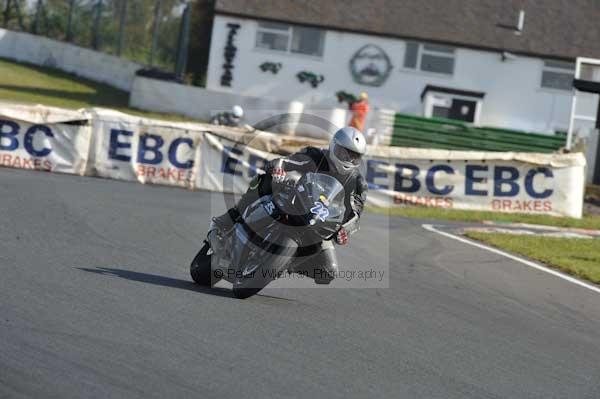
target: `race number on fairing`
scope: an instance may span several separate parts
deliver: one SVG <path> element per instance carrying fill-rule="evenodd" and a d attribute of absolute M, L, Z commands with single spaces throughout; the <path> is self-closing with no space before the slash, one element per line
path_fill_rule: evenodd
<path fill-rule="evenodd" d="M 270 202 L 264 204 L 264 208 L 266 212 L 270 215 L 272 215 L 275 209 L 275 205 L 272 201 L 268 201 Z"/>
<path fill-rule="evenodd" d="M 311 213 L 315 214 L 324 223 L 329 216 L 329 212 L 328 208 L 325 207 L 322 202 L 314 202 L 315 206 L 311 208 L 310 209 Z"/>

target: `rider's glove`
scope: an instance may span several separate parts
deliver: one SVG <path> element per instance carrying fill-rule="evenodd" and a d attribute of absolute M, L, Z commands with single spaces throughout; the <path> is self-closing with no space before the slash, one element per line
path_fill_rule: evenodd
<path fill-rule="evenodd" d="M 346 245 L 348 241 L 348 235 L 345 229 L 342 226 L 336 235 L 335 240 L 338 245 Z"/>
<path fill-rule="evenodd" d="M 287 174 L 285 170 L 281 168 L 274 168 L 271 170 L 271 174 L 273 183 L 280 184 L 284 183 L 286 178 Z"/>

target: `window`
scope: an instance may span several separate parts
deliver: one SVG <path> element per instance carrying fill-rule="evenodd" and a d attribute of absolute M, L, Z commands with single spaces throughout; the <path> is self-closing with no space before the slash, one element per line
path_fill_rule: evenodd
<path fill-rule="evenodd" d="M 292 37 L 291 51 L 297 53 L 318 56 L 322 56 L 323 52 L 323 31 L 314 28 L 298 27 L 294 27 L 292 31 L 293 32 Z"/>
<path fill-rule="evenodd" d="M 429 44 L 422 44 L 414 42 L 407 42 L 404 62 L 404 67 L 406 68 L 442 74 L 452 75 L 454 71 L 455 55 L 455 51 L 453 47 Z"/>
<path fill-rule="evenodd" d="M 259 24 L 259 29 L 257 33 L 256 47 L 281 51 L 287 51 L 290 33 L 288 25 L 275 23 L 269 23 L 265 22 Z"/>
<path fill-rule="evenodd" d="M 418 62 L 419 44 L 414 42 L 408 42 L 406 46 L 406 50 L 404 64 L 404 68 L 417 69 Z"/>
<path fill-rule="evenodd" d="M 295 26 L 285 24 L 268 22 L 260 22 L 258 28 L 256 40 L 256 47 L 264 49 L 308 55 L 321 57 L 323 54 L 324 31 L 314 28 Z"/>
<path fill-rule="evenodd" d="M 574 65 L 568 62 L 552 61 L 545 61 L 542 73 L 541 87 L 546 88 L 569 91 L 573 89 L 574 69 Z"/>

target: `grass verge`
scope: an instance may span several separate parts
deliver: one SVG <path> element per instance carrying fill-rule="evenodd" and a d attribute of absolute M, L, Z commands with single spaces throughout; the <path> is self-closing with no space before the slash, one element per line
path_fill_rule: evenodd
<path fill-rule="evenodd" d="M 129 94 L 125 92 L 106 85 L 72 75 L 56 69 L 37 66 L 9 61 L 4 59 L 0 59 L 0 100 L 8 102 L 40 104 L 71 109 L 76 109 L 90 107 L 104 107 L 139 116 L 153 118 L 176 121 L 191 121 L 192 119 L 177 115 L 142 111 L 128 107 Z"/>
<path fill-rule="evenodd" d="M 377 213 L 393 216 L 398 216 L 402 217 L 467 222 L 477 222 L 490 221 L 512 223 L 524 223 L 573 228 L 580 228 L 600 230 L 600 215 L 586 215 L 581 219 L 540 215 L 499 213 L 495 212 L 455 210 L 451 209 L 413 207 L 391 208 L 367 207 L 367 210 Z"/>
<path fill-rule="evenodd" d="M 600 239 L 573 239 L 550 237 L 493 233 L 467 232 L 465 236 L 489 244 L 495 247 L 531 258 L 564 272 L 600 285 Z"/>

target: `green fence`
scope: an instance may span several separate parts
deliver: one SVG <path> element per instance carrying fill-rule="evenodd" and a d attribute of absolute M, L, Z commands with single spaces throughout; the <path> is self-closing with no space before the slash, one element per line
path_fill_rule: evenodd
<path fill-rule="evenodd" d="M 437 118 L 424 118 L 397 113 L 394 119 L 393 133 L 391 142 L 392 146 L 462 150 L 497 151 L 533 152 L 549 153 L 556 151 L 566 144 L 566 134 L 561 133 L 550 135 L 494 128 L 475 128 L 459 121 Z"/>

